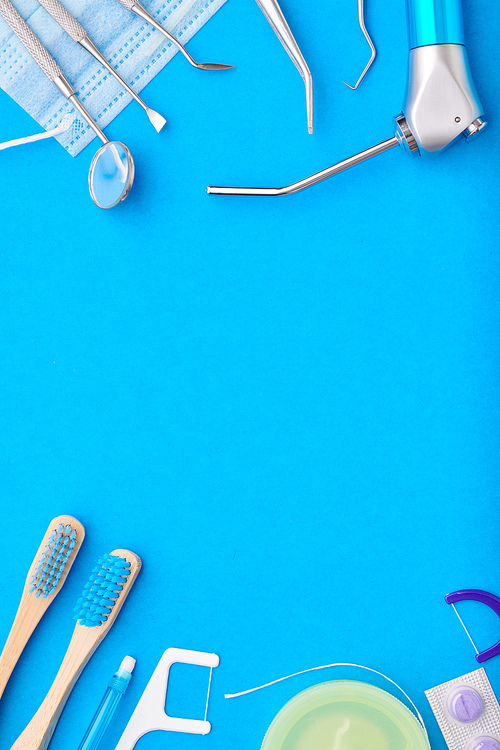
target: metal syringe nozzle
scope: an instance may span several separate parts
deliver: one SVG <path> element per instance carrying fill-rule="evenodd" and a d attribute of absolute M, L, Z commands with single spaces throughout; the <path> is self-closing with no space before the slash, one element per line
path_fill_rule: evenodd
<path fill-rule="evenodd" d="M 331 166 L 304 179 L 281 188 L 224 187 L 218 186 L 207 186 L 207 193 L 218 195 L 242 195 L 271 196 L 288 195 L 302 190 L 386 151 L 397 145 L 403 147 L 406 152 L 413 156 L 420 156 L 420 147 L 405 117 L 402 113 L 394 118 L 395 130 L 395 135 L 391 138 Z M 487 124 L 482 117 L 478 117 L 466 128 L 462 132 L 463 137 L 468 140 L 482 131 Z"/>
<path fill-rule="evenodd" d="M 207 186 L 207 193 L 219 195 L 251 195 L 268 196 L 287 195 L 296 192 L 313 185 L 320 181 L 325 179 L 386 151 L 399 144 L 399 138 L 396 136 L 393 137 L 306 178 L 287 186 L 280 188 L 258 188 Z"/>

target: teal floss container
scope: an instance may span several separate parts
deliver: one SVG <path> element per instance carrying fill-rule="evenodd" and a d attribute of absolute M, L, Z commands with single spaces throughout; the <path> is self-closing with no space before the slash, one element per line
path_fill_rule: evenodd
<path fill-rule="evenodd" d="M 109 725 L 118 704 L 122 696 L 126 692 L 136 662 L 134 658 L 126 656 L 123 660 L 119 668 L 108 683 L 108 687 L 102 700 L 78 749 L 79 750 L 97 750 L 100 744 L 105 732 Z"/>

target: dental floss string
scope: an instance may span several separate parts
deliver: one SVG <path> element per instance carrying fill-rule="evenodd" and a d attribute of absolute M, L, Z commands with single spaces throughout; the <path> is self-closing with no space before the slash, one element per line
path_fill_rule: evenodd
<path fill-rule="evenodd" d="M 57 136 L 67 131 L 75 121 L 75 116 L 67 113 L 56 128 L 33 135 L 0 143 L 0 150 L 4 150 L 13 147 L 22 145 Z M 118 171 L 118 179 L 124 185 L 128 176 L 128 171 L 126 167 L 122 162 L 118 153 L 115 145 L 111 143 L 110 151 Z"/>
<path fill-rule="evenodd" d="M 74 121 L 74 115 L 68 114 L 63 118 L 61 122 L 56 128 L 33 135 L 0 143 L 0 150 L 4 150 L 8 148 L 26 144 L 56 136 L 66 132 Z"/>
<path fill-rule="evenodd" d="M 422 717 L 416 706 L 404 690 L 394 681 L 381 672 L 366 666 L 350 663 L 333 663 L 303 670 L 277 679 L 262 685 L 234 694 L 226 694 L 223 696 L 227 699 L 238 697 L 263 689 L 292 677 L 318 670 L 335 667 L 353 667 L 362 669 L 376 674 L 384 678 L 397 688 L 406 698 L 413 708 L 422 727 L 426 737 L 428 739 L 427 731 Z"/>
<path fill-rule="evenodd" d="M 476 654 L 480 654 L 469 632 L 454 603 L 453 602 L 451 606 L 452 606 L 467 635 L 472 644 Z"/>
<path fill-rule="evenodd" d="M 211 683 L 212 677 L 213 667 L 210 667 L 209 679 L 206 703 L 205 713 L 204 718 L 205 722 L 207 718 L 209 699 L 211 687 Z"/>

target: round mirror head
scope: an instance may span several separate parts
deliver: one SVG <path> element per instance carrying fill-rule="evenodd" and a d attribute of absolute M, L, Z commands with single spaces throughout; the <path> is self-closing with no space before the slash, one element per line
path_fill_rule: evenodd
<path fill-rule="evenodd" d="M 92 199 L 97 206 L 104 209 L 112 208 L 125 199 L 131 189 L 134 177 L 134 163 L 131 153 L 123 143 L 116 141 L 111 141 L 102 145 L 96 153 L 90 166 L 89 175 L 89 189 Z"/>

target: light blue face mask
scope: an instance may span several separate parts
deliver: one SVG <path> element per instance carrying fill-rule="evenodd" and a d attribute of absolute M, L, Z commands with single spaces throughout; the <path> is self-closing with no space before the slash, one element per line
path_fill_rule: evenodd
<path fill-rule="evenodd" d="M 177 48 L 151 26 L 121 6 L 117 0 L 62 0 L 67 9 L 85 28 L 90 38 L 126 81 L 138 92 L 167 64 L 177 52 Z M 60 66 L 81 101 L 102 130 L 130 103 L 131 98 L 114 78 L 90 55 L 70 38 L 36 0 L 14 0 L 15 6 Z M 58 127 L 65 116 L 74 112 L 71 105 L 48 79 L 0 15 L 0 87 L 31 115 L 47 131 Z M 185 45 L 227 0 L 144 0 L 143 5 L 167 30 Z M 71 155 L 75 156 L 96 136 L 77 117 L 68 129 L 57 135 L 57 139 Z"/>

